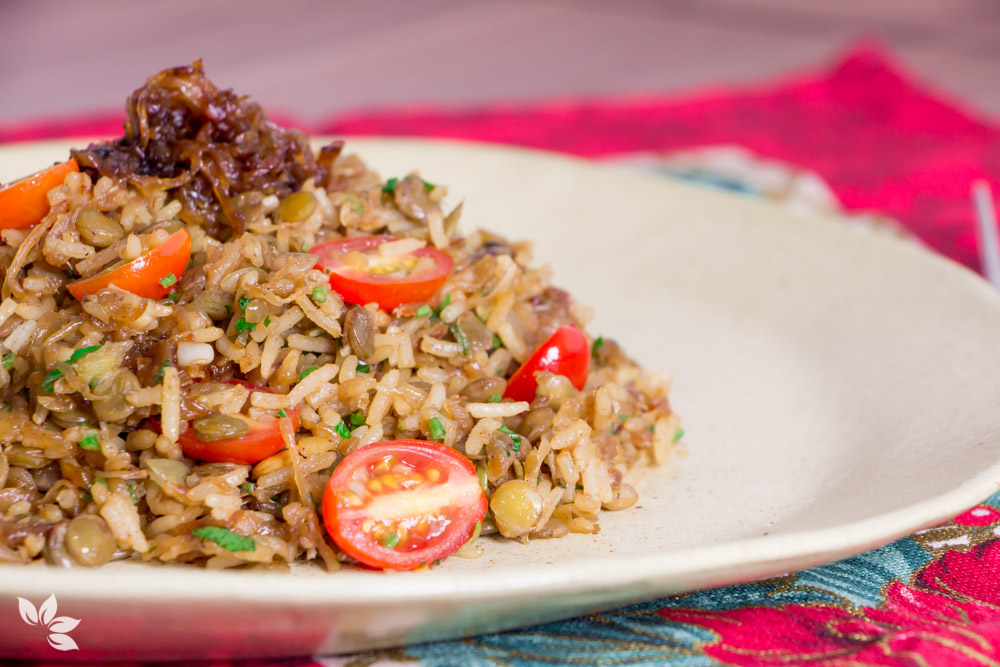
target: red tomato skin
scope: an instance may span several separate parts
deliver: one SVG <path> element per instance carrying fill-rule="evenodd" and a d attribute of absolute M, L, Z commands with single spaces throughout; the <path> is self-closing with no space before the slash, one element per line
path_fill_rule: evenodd
<path fill-rule="evenodd" d="M 76 299 L 82 301 L 86 295 L 114 284 L 118 287 L 144 298 L 159 299 L 164 298 L 172 288 L 164 287 L 159 281 L 171 273 L 179 280 L 186 269 L 190 258 L 191 238 L 187 231 L 182 229 L 170 235 L 164 243 L 109 273 L 88 277 L 69 284 L 67 288 Z"/>
<path fill-rule="evenodd" d="M 280 432 L 280 419 L 290 419 L 293 431 L 297 430 L 299 421 L 299 411 L 296 407 L 285 410 L 288 416 L 267 422 L 255 422 L 248 434 L 239 438 L 232 438 L 208 442 L 200 440 L 195 436 L 193 428 L 189 428 L 177 438 L 185 455 L 196 460 L 206 462 L 225 462 L 241 464 L 254 464 L 275 454 L 284 448 L 285 444 Z M 240 380 L 228 380 L 228 383 L 244 386 L 254 392 L 259 391 L 273 393 L 270 389 Z"/>
<path fill-rule="evenodd" d="M 417 551 L 398 551 L 385 547 L 356 530 L 356 523 L 341 522 L 336 490 L 343 487 L 357 468 L 377 459 L 377 455 L 392 453 L 402 458 L 401 452 L 417 452 L 438 463 L 447 463 L 451 465 L 449 473 L 464 473 L 479 486 L 475 467 L 468 459 L 454 450 L 438 443 L 416 440 L 398 440 L 372 443 L 356 450 L 343 459 L 335 470 L 324 492 L 322 501 L 323 519 L 327 532 L 340 549 L 363 565 L 374 569 L 397 570 L 408 570 L 432 563 L 451 554 L 469 541 L 475 532 L 476 525 L 486 514 L 488 502 L 481 488 L 475 504 L 459 508 L 460 513 L 445 532 L 440 542 Z"/>
<path fill-rule="evenodd" d="M 434 247 L 425 247 L 410 253 L 414 257 L 430 257 L 435 263 L 435 270 L 417 278 L 396 278 L 365 273 L 349 268 L 337 270 L 343 264 L 329 255 L 338 255 L 353 251 L 371 251 L 383 243 L 399 239 L 385 235 L 353 237 L 317 244 L 308 251 L 320 257 L 317 267 L 329 270 L 330 285 L 346 302 L 362 305 L 374 302 L 383 310 L 390 312 L 402 304 L 427 301 L 442 287 L 453 267 L 453 261 L 448 254 Z"/>
<path fill-rule="evenodd" d="M 74 158 L 66 161 L 10 184 L 0 189 L 0 229 L 25 229 L 33 226 L 42 220 L 50 210 L 47 193 L 53 188 L 63 183 L 67 174 L 80 171 Z"/>
<path fill-rule="evenodd" d="M 285 444 L 280 432 L 280 419 L 290 419 L 293 431 L 298 429 L 298 408 L 287 410 L 288 417 L 255 424 L 247 435 L 241 437 L 208 442 L 198 439 L 191 427 L 177 438 L 185 455 L 196 460 L 206 462 L 225 462 L 241 464 L 254 464 L 276 454 L 284 448 Z"/>
<path fill-rule="evenodd" d="M 578 328 L 572 325 L 568 325 L 559 328 L 521 365 L 508 382 L 504 397 L 516 401 L 534 401 L 537 385 L 537 381 L 534 374 L 540 370 L 567 377 L 575 388 L 582 389 L 586 382 L 590 364 L 590 349 L 586 338 Z"/>

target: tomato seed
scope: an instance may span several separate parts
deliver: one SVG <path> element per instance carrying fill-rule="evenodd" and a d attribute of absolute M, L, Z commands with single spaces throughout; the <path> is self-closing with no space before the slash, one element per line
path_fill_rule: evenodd
<path fill-rule="evenodd" d="M 429 481 L 433 483 L 439 480 L 441 474 L 439 470 L 435 468 L 431 468 L 425 472 L 426 476 Z"/>

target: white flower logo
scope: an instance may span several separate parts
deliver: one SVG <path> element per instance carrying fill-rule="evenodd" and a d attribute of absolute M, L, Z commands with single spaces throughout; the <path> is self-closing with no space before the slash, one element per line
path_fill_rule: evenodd
<path fill-rule="evenodd" d="M 57 601 L 53 593 L 37 610 L 31 602 L 23 598 L 18 597 L 20 616 L 25 623 L 32 626 L 40 625 L 46 628 L 50 633 L 47 638 L 49 644 L 54 648 L 61 651 L 79 650 L 78 646 L 74 640 L 66 634 L 74 630 L 81 620 L 68 617 L 56 617 L 57 609 Z"/>

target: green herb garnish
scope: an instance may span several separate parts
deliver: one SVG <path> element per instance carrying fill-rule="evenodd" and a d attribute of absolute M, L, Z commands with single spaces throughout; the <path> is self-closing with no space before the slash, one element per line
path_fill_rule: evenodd
<path fill-rule="evenodd" d="M 64 375 L 64 371 L 59 368 L 57 368 L 50 370 L 41 383 L 40 387 L 43 391 L 51 393 L 55 382 Z"/>
<path fill-rule="evenodd" d="M 283 409 L 278 409 L 277 413 L 279 417 L 284 418 L 288 417 L 287 412 Z"/>
<path fill-rule="evenodd" d="M 348 416 L 348 421 L 352 428 L 358 428 L 366 423 L 366 418 L 364 414 L 358 413 L 353 413 Z"/>
<path fill-rule="evenodd" d="M 595 341 L 592 348 L 591 353 L 592 358 L 596 359 L 597 357 L 598 350 L 604 346 L 605 342 L 603 337 L 598 337 Z"/>
<path fill-rule="evenodd" d="M 238 299 L 238 304 L 241 312 L 245 313 L 247 305 L 251 302 L 250 298 L 244 295 Z"/>
<path fill-rule="evenodd" d="M 78 444 L 82 449 L 95 451 L 100 449 L 99 441 L 96 432 L 91 432 L 81 438 Z"/>
<path fill-rule="evenodd" d="M 422 182 L 426 191 L 429 192 L 433 191 L 435 189 L 436 185 L 428 182 L 425 180 L 421 179 Z"/>
<path fill-rule="evenodd" d="M 493 335 L 493 347 L 494 349 L 498 349 L 502 346 L 502 342 L 498 335 L 495 332 Z"/>
<path fill-rule="evenodd" d="M 388 179 L 383 187 L 383 192 L 390 195 L 393 195 L 397 184 L 399 179 L 394 177 Z"/>
<path fill-rule="evenodd" d="M 252 538 L 236 534 L 226 528 L 215 526 L 203 526 L 191 530 L 192 534 L 199 538 L 208 540 L 214 542 L 228 551 L 233 552 L 244 551 L 251 552 L 255 552 L 255 544 Z"/>
<path fill-rule="evenodd" d="M 134 505 L 139 505 L 139 501 L 136 495 L 135 490 L 135 484 L 133 481 L 129 481 L 128 486 L 129 491 L 131 499 Z"/>
<path fill-rule="evenodd" d="M 429 420 L 428 424 L 431 436 L 436 439 L 443 439 L 446 435 L 446 431 L 439 418 L 434 417 Z"/>
<path fill-rule="evenodd" d="M 300 248 L 302 252 L 306 252 L 312 247 L 312 243 L 305 242 L 301 243 Z"/>
<path fill-rule="evenodd" d="M 432 315 L 434 311 L 431 307 L 427 305 L 422 305 L 416 312 L 416 316 L 422 318 Z"/>
<path fill-rule="evenodd" d="M 249 481 L 240 485 L 239 487 L 244 493 L 249 494 L 253 493 L 256 487 L 254 482 Z"/>
<path fill-rule="evenodd" d="M 263 322 L 264 327 L 269 327 L 271 322 L 270 316 L 266 316 Z"/>
<path fill-rule="evenodd" d="M 177 277 L 173 273 L 169 273 L 158 281 L 161 286 L 165 288 L 169 288 L 177 283 Z"/>
<path fill-rule="evenodd" d="M 315 286 L 312 291 L 312 297 L 313 301 L 319 304 L 325 303 L 327 299 L 327 291 L 325 287 L 321 286 Z"/>
<path fill-rule="evenodd" d="M 648 432 L 653 433 L 655 432 L 655 426 L 651 424 L 647 428 Z"/>
<path fill-rule="evenodd" d="M 155 384 L 161 384 L 163 380 L 166 368 L 170 365 L 170 359 L 164 359 L 156 372 L 154 376 Z"/>
<path fill-rule="evenodd" d="M 359 363 L 356 370 L 359 372 L 366 373 L 370 371 L 370 365 L 365 363 Z"/>
<path fill-rule="evenodd" d="M 102 348 L 104 345 L 95 345 L 81 348 L 73 352 L 67 363 L 71 364 L 75 363 L 85 356 Z"/>
<path fill-rule="evenodd" d="M 488 483 L 486 466 L 482 462 L 478 462 L 475 466 L 478 480 L 485 494 L 488 490 Z"/>
<path fill-rule="evenodd" d="M 256 326 L 254 323 L 247 322 L 245 319 L 241 318 L 236 322 L 236 329 L 240 331 L 246 330 L 253 331 L 255 330 Z"/>
<path fill-rule="evenodd" d="M 175 293 L 171 293 L 166 296 L 166 299 L 172 303 L 175 304 L 179 301 L 180 297 L 180 295 Z"/>
<path fill-rule="evenodd" d="M 301 371 L 299 375 L 299 380 L 300 382 L 317 369 L 317 366 L 309 366 Z"/>
<path fill-rule="evenodd" d="M 498 403 L 502 401 L 502 396 L 499 394 L 493 394 L 488 397 L 487 402 L 490 403 Z"/>
<path fill-rule="evenodd" d="M 631 416 L 632 415 L 626 414 L 621 414 L 621 413 L 617 416 L 623 421 L 628 420 Z"/>
<path fill-rule="evenodd" d="M 456 340 L 461 347 L 463 354 L 468 354 L 469 348 L 467 337 L 460 327 L 456 324 L 453 324 L 450 328 Z"/>
<path fill-rule="evenodd" d="M 451 302 L 450 291 L 445 297 L 439 307 L 433 310 L 434 315 L 439 317 L 442 310 L 448 306 Z"/>
<path fill-rule="evenodd" d="M 685 430 L 679 427 L 675 433 L 673 439 L 673 443 L 677 443 L 682 439 L 685 434 Z"/>
<path fill-rule="evenodd" d="M 398 544 L 399 538 L 397 534 L 393 532 L 390 532 L 383 536 L 380 542 L 383 546 L 387 548 L 392 549 Z"/>
<path fill-rule="evenodd" d="M 499 430 L 504 433 L 510 436 L 513 443 L 512 447 L 513 451 L 518 452 L 521 446 L 521 436 L 520 436 L 506 426 L 501 426 Z"/>
<path fill-rule="evenodd" d="M 351 436 L 351 432 L 347 425 L 343 420 L 336 425 L 335 430 L 339 436 L 343 439 L 347 439 Z"/>
<path fill-rule="evenodd" d="M 13 353 L 8 353 L 2 357 L 2 365 L 5 370 L 11 370 L 13 367 L 15 356 Z"/>
<path fill-rule="evenodd" d="M 106 478 L 101 477 L 97 477 L 93 480 L 95 484 L 101 484 L 108 488 L 109 488 L 108 482 Z"/>

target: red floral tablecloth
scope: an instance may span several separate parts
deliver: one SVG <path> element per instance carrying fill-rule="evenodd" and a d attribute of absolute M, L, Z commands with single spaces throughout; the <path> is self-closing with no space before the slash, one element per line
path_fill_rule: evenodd
<path fill-rule="evenodd" d="M 916 82 L 876 48 L 855 49 L 831 69 L 747 90 L 703 90 L 687 97 L 589 101 L 570 100 L 523 107 L 492 106 L 469 110 L 410 110 L 340 116 L 311 127 L 290 121 L 313 133 L 448 137 L 524 145 L 625 162 L 771 198 L 802 210 L 839 210 L 849 219 L 884 224 L 888 230 L 905 229 L 929 246 L 973 268 L 978 265 L 969 188 L 973 179 L 984 178 L 1000 190 L 1000 129 Z M 773 579 L 685 595 L 549 625 L 469 639 L 354 656 L 251 663 L 259 667 L 356 666 L 414 664 L 435 667 L 450 665 L 663 665 L 675 667 L 775 665 L 1000 666 L 1000 498 L 999 493 L 949 523 L 843 561 Z M 0 126 L 0 142 L 120 132 L 121 115 L 107 115 Z"/>

